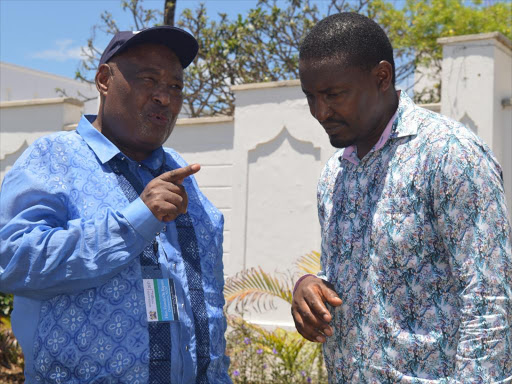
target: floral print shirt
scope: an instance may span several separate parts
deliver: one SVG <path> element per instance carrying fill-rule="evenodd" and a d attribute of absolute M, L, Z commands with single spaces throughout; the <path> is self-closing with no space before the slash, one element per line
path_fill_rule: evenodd
<path fill-rule="evenodd" d="M 512 276 L 511 231 L 508 219 L 500 167 L 488 147 L 462 124 L 416 106 L 403 91 L 388 139 L 376 146 L 361 160 L 353 156 L 344 156 L 345 149 L 338 150 L 324 168 L 318 186 L 318 205 L 322 236 L 321 276 L 332 283 L 343 302 L 340 307 L 332 308 L 334 335 L 327 340 L 324 349 L 330 383 L 512 383 Z"/>

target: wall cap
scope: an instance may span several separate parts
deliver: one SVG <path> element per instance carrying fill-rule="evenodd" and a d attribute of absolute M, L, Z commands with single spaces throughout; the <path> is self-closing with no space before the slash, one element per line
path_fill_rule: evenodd
<path fill-rule="evenodd" d="M 96 89 L 94 84 L 89 84 L 89 83 L 73 79 L 65 76 L 57 75 L 47 72 L 14 64 L 3 61 L 0 61 L 0 68 L 8 69 L 20 72 L 28 73 L 40 77 L 44 77 L 53 80 L 61 82 L 66 82 L 75 85 L 79 86 L 83 86 L 86 88 L 90 88 L 91 90 Z"/>
<path fill-rule="evenodd" d="M 441 109 L 441 103 L 425 103 L 423 104 L 416 104 L 420 107 L 423 108 L 439 113 Z"/>
<path fill-rule="evenodd" d="M 176 126 L 202 125 L 203 124 L 225 123 L 235 121 L 233 116 L 222 115 L 220 116 L 209 116 L 205 117 L 187 118 L 181 118 L 177 120 Z"/>
<path fill-rule="evenodd" d="M 0 102 L 0 108 L 8 108 L 19 107 L 36 106 L 44 105 L 61 104 L 70 104 L 78 106 L 83 108 L 84 103 L 81 101 L 74 98 L 42 98 L 40 99 L 32 99 L 22 100 L 6 101 Z"/>
<path fill-rule="evenodd" d="M 437 38 L 437 43 L 441 45 L 447 45 L 466 42 L 474 41 L 495 39 L 504 45 L 509 49 L 512 50 L 512 41 L 506 37 L 506 36 L 499 32 L 492 32 L 488 33 L 474 34 L 467 35 L 448 37 Z"/>
<path fill-rule="evenodd" d="M 232 86 L 231 89 L 233 91 L 240 91 L 260 89 L 268 88 L 289 87 L 296 86 L 300 86 L 300 80 L 295 79 L 293 80 L 286 80 L 266 82 L 252 83 L 236 85 Z"/>

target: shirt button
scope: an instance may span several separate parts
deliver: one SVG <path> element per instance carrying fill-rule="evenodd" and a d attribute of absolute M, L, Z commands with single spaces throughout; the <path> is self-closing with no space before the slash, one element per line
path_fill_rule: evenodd
<path fill-rule="evenodd" d="M 186 352 L 187 351 L 189 350 L 189 346 L 187 344 L 185 347 Z"/>
<path fill-rule="evenodd" d="M 125 157 L 121 157 L 121 161 L 124 161 L 125 159 Z"/>
<path fill-rule="evenodd" d="M 162 232 L 166 232 L 167 227 L 165 225 L 162 230 Z"/>
<path fill-rule="evenodd" d="M 177 268 L 177 263 L 174 263 L 174 269 L 176 272 Z"/>
<path fill-rule="evenodd" d="M 158 232 L 157 231 L 156 236 L 159 236 L 160 234 L 160 232 Z"/>
<path fill-rule="evenodd" d="M 354 213 L 350 213 L 349 217 L 352 219 L 356 218 L 355 217 L 355 214 Z"/>
<path fill-rule="evenodd" d="M 184 308 L 184 303 L 183 304 L 182 302 L 181 307 Z"/>

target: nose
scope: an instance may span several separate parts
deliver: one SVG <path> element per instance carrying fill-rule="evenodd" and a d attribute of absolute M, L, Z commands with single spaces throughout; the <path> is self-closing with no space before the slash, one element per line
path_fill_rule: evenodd
<path fill-rule="evenodd" d="M 159 86 L 161 87 L 158 87 L 154 90 L 152 98 L 155 103 L 160 105 L 162 106 L 166 106 L 170 105 L 171 100 L 171 96 L 167 88 L 168 87 Z"/>
<path fill-rule="evenodd" d="M 321 97 L 317 97 L 314 104 L 313 116 L 321 123 L 326 120 L 332 115 L 332 111 L 330 107 L 326 101 Z"/>

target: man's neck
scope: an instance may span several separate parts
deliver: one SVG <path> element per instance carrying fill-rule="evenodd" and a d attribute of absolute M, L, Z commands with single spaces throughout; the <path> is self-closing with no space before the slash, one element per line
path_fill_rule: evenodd
<path fill-rule="evenodd" d="M 151 155 L 152 151 L 148 152 L 143 151 L 142 149 L 135 151 L 125 147 L 114 138 L 107 134 L 102 128 L 102 122 L 99 113 L 97 117 L 92 124 L 94 128 L 95 128 L 101 133 L 121 151 L 124 155 L 133 160 L 139 162 L 143 161 Z"/>
<path fill-rule="evenodd" d="M 372 149 L 376 145 L 383 133 L 390 120 L 393 116 L 398 108 L 400 91 L 393 91 L 394 97 L 389 98 L 388 106 L 385 108 L 381 118 L 376 126 L 377 127 L 372 133 L 371 137 L 363 143 L 356 144 L 357 152 L 357 156 L 360 160 L 364 158 Z"/>

